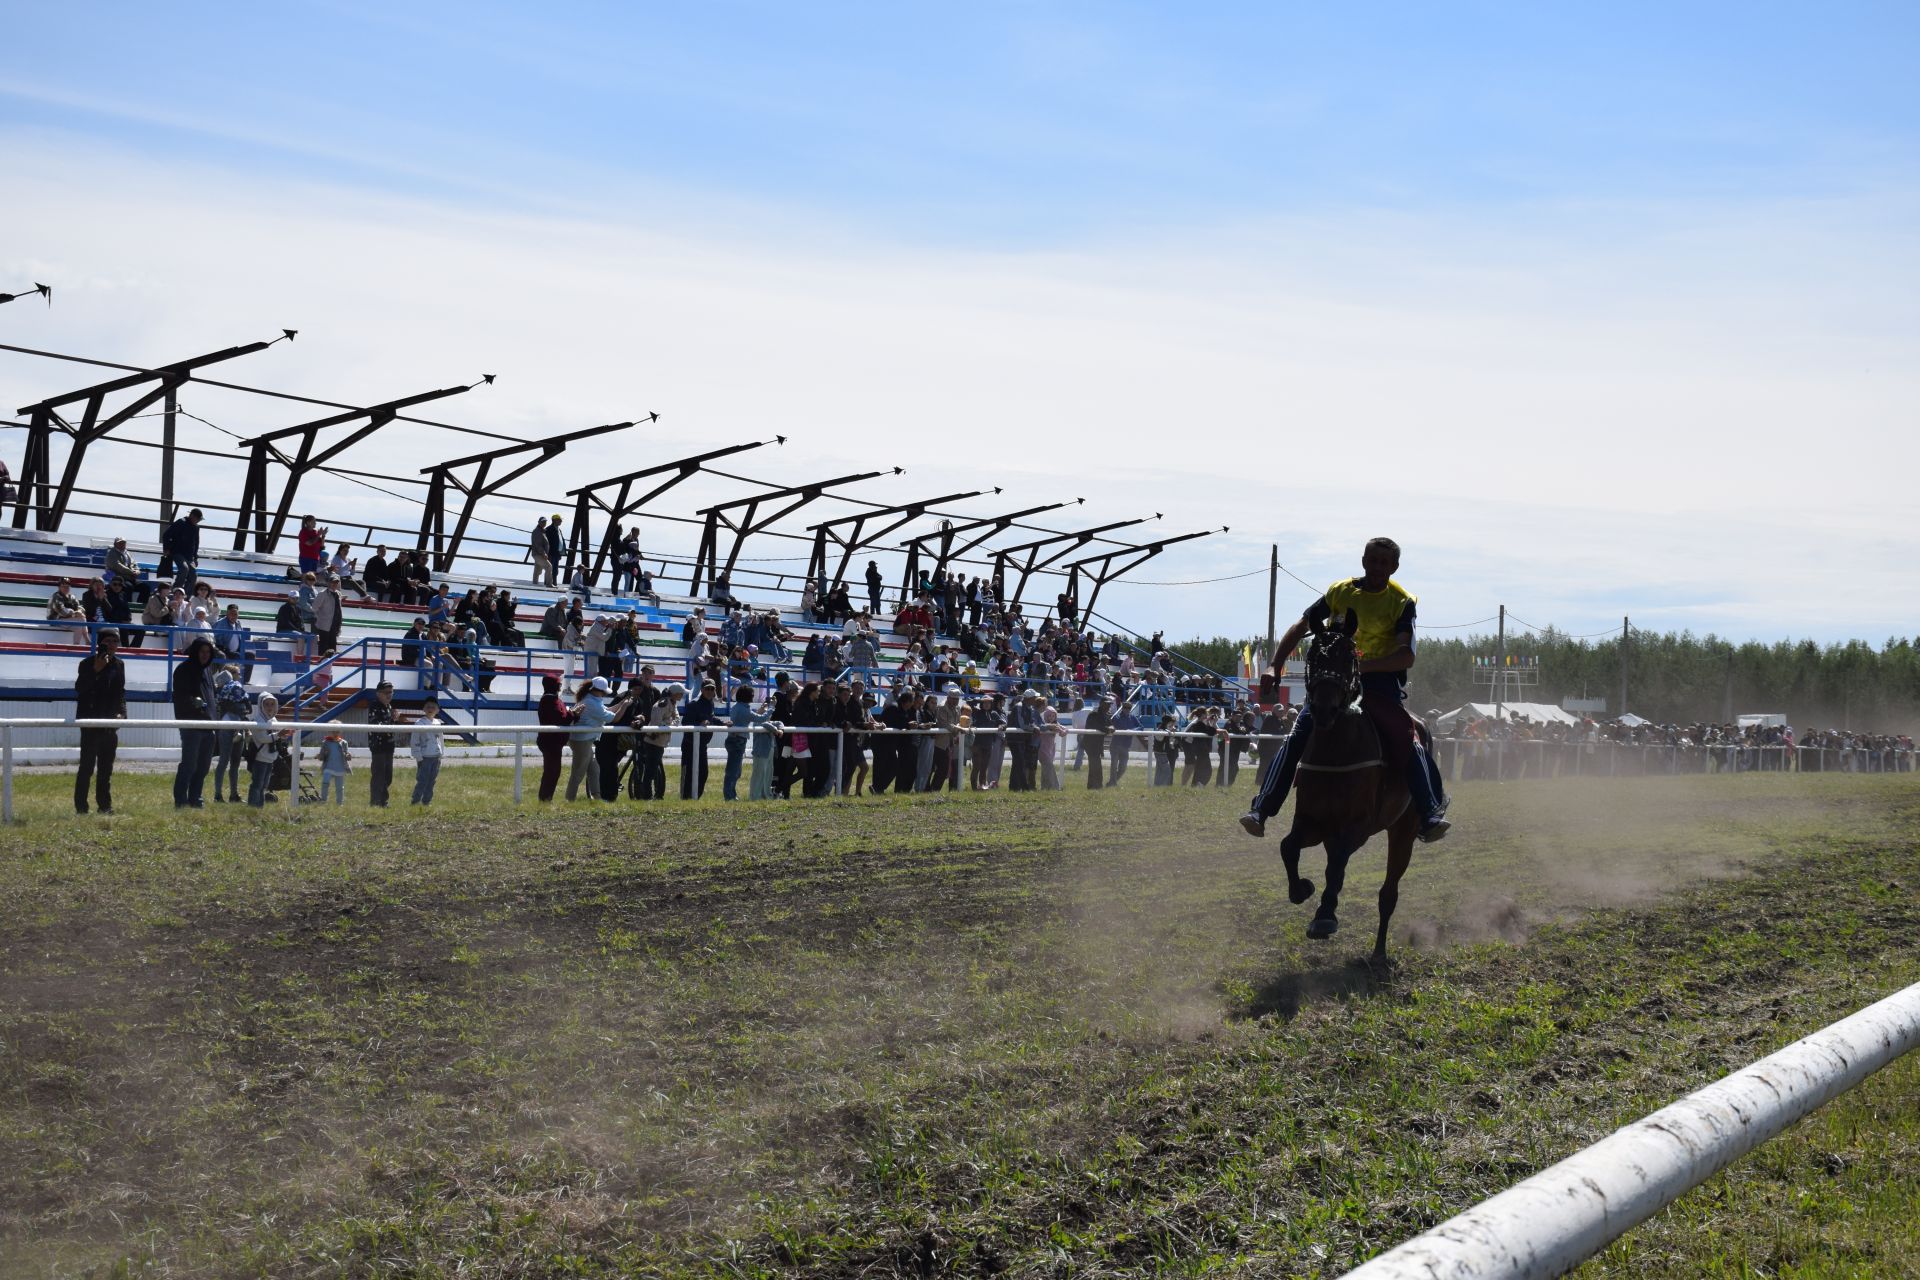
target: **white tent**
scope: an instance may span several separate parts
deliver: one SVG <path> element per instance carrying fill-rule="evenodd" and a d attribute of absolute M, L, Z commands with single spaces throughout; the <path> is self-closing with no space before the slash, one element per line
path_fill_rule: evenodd
<path fill-rule="evenodd" d="M 1629 712 L 1618 717 L 1617 723 L 1630 728 L 1635 728 L 1652 723 L 1651 721 L 1634 713 Z"/>
<path fill-rule="evenodd" d="M 1533 723 L 1558 723 L 1571 725 L 1580 723 L 1580 718 L 1553 704 L 1521 702 L 1508 702 L 1499 708 L 1499 719 L 1524 719 Z M 1438 722 L 1441 729 L 1447 729 L 1464 720 L 1487 718 L 1496 718 L 1496 705 L 1468 703 L 1440 717 Z"/>

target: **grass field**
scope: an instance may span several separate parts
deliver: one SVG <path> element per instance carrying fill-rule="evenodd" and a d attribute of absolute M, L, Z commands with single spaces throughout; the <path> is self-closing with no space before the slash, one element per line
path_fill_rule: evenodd
<path fill-rule="evenodd" d="M 18 822 L 0 842 L 0 1276 L 1332 1275 L 1629 1121 L 1920 976 L 1920 779 L 1781 775 L 1466 786 L 1448 842 L 1418 849 L 1396 916 L 1394 969 L 1379 976 L 1356 962 L 1370 946 L 1381 848 L 1358 856 L 1334 942 L 1308 943 L 1274 851 L 1233 825 L 1247 790 L 906 797 L 774 805 L 507 807 L 502 770 L 449 767 L 433 810 L 172 813 L 164 777 L 124 777 L 114 818 L 75 821 L 64 777 L 22 779 Z M 1589 1265 L 1592 1276 L 1920 1276 L 1920 1066 L 1909 1059 L 1701 1189 Z"/>

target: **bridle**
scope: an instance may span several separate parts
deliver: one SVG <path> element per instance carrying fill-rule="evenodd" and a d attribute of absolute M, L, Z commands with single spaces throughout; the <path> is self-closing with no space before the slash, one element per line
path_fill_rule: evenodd
<path fill-rule="evenodd" d="M 1306 657 L 1306 684 L 1309 702 L 1318 701 L 1314 696 L 1315 690 L 1332 683 L 1337 700 L 1334 705 L 1347 707 L 1360 694 L 1360 676 L 1354 643 L 1351 634 L 1339 629 L 1318 631 L 1309 647 Z"/>

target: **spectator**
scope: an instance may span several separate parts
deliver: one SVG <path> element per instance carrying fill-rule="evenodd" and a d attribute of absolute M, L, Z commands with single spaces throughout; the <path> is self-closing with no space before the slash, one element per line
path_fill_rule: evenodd
<path fill-rule="evenodd" d="M 80 602 L 71 592 L 69 580 L 60 577 L 55 590 L 49 598 L 46 610 L 46 619 L 51 622 L 86 622 L 87 615 Z M 73 630 L 74 643 L 87 643 L 87 628 L 82 626 Z"/>
<path fill-rule="evenodd" d="M 550 585 L 556 582 L 563 555 L 563 539 L 561 531 L 562 520 L 560 514 L 556 513 L 551 517 L 546 530 L 548 565 L 548 581 Z"/>
<path fill-rule="evenodd" d="M 176 663 L 171 678 L 171 704 L 174 719 L 186 721 L 207 721 L 215 718 L 215 703 L 211 672 L 214 650 L 210 637 L 198 636 L 191 641 L 185 657 Z M 196 727 L 178 729 L 181 757 L 176 770 L 173 792 L 175 808 L 204 808 L 203 789 L 211 764 L 215 742 L 214 730 Z"/>
<path fill-rule="evenodd" d="M 127 548 L 127 540 L 123 537 L 115 539 L 105 558 L 104 573 L 110 579 L 118 579 L 128 594 L 129 604 L 135 601 L 141 575 L 137 564 Z"/>
<path fill-rule="evenodd" d="M 710 602 L 720 608 L 729 610 L 740 608 L 741 602 L 732 594 L 729 574 L 723 571 L 715 575 L 710 590 Z"/>
<path fill-rule="evenodd" d="M 242 801 L 239 778 L 248 736 L 244 730 L 219 730 L 215 733 L 217 754 L 213 772 L 216 803 Z M 245 723 L 251 716 L 250 702 L 244 683 L 229 666 L 217 667 L 213 676 L 216 718 L 224 722 Z"/>
<path fill-rule="evenodd" d="M 310 637 L 310 624 L 302 617 L 299 607 L 300 592 L 296 589 L 290 589 L 276 615 L 275 629 L 279 636 L 289 639 L 293 646 L 293 655 L 296 661 L 310 661 L 314 654 L 313 643 Z"/>
<path fill-rule="evenodd" d="M 770 706 L 765 711 L 748 713 L 752 724 L 765 727 L 768 731 L 751 734 L 752 768 L 748 792 L 749 801 L 772 799 L 772 785 L 773 766 L 778 736 L 778 724 L 772 720 L 772 710 Z M 750 696 L 752 690 L 741 690 Z"/>
<path fill-rule="evenodd" d="M 584 564 L 575 566 L 569 578 L 568 590 L 572 595 L 589 604 L 592 602 L 592 594 L 587 578 Z"/>
<path fill-rule="evenodd" d="M 451 594 L 449 585 L 443 581 L 427 601 L 426 608 L 426 621 L 429 626 L 448 624 L 452 619 L 452 604 L 450 598 Z"/>
<path fill-rule="evenodd" d="M 633 525 L 617 538 L 613 578 L 613 590 L 617 593 L 624 583 L 629 589 L 637 589 L 641 562 L 641 554 L 638 525 Z"/>
<path fill-rule="evenodd" d="M 129 625 L 132 621 L 130 604 L 122 583 L 117 575 L 108 579 L 106 587 L 106 602 L 103 608 L 103 620 L 121 625 L 120 635 L 124 643 L 131 643 L 140 633 Z"/>
<path fill-rule="evenodd" d="M 702 732 L 686 732 L 681 735 L 681 799 L 696 800 L 701 798 L 708 780 L 709 766 L 706 752 L 712 734 Z M 703 726 L 717 721 L 715 702 L 718 686 L 709 679 L 700 685 L 698 695 L 687 702 L 681 714 L 681 722 L 686 725 Z"/>
<path fill-rule="evenodd" d="M 538 795 L 540 802 L 552 802 L 557 788 L 569 735 L 562 733 L 543 733 L 536 736 L 536 744 L 542 756 L 542 771 Z M 574 721 L 573 713 L 560 698 L 562 683 L 559 677 L 547 674 L 542 680 L 543 694 L 537 706 L 537 719 L 540 724 L 557 728 L 570 726 Z"/>
<path fill-rule="evenodd" d="M 199 544 L 199 527 L 204 519 L 204 513 L 195 507 L 185 516 L 176 519 L 168 525 L 162 536 L 162 557 L 156 577 L 173 579 L 176 586 L 190 590 L 196 579 Z"/>
<path fill-rule="evenodd" d="M 172 627 L 172 616 L 169 604 L 169 594 L 164 583 L 156 583 L 149 594 L 142 612 L 142 621 L 148 628 L 161 629 Z M 136 648 L 142 646 L 146 633 L 145 629 L 137 629 L 134 634 L 133 643 Z"/>
<path fill-rule="evenodd" d="M 367 734 L 370 765 L 370 802 L 373 807 L 388 808 L 392 780 L 395 749 L 395 734 L 375 731 Z M 369 725 L 392 725 L 396 723 L 393 701 L 393 684 L 384 678 L 377 684 L 374 701 L 368 707 L 366 720 Z"/>
<path fill-rule="evenodd" d="M 356 581 L 352 576 L 356 563 L 349 555 L 349 544 L 340 543 L 327 567 L 327 571 L 338 586 L 355 591 L 362 601 L 369 599 L 369 593 L 363 583 Z"/>
<path fill-rule="evenodd" d="M 213 625 L 213 637 L 216 649 L 223 658 L 244 663 L 247 659 L 247 648 L 250 642 L 250 632 L 244 627 L 237 604 L 229 603 L 225 608 L 224 615 Z"/>
<path fill-rule="evenodd" d="M 424 550 L 416 550 L 411 557 L 408 569 L 408 581 L 409 599 L 411 603 L 417 604 L 428 600 L 432 594 L 432 567 Z"/>
<path fill-rule="evenodd" d="M 575 725 L 589 731 L 575 735 L 576 740 L 590 745 L 595 759 L 596 768 L 587 774 L 587 793 L 590 800 L 616 800 L 619 760 L 624 751 L 603 730 L 623 709 L 621 704 L 610 702 L 611 686 L 605 677 L 596 675 L 588 685 L 585 697 L 575 709 Z M 571 785 L 568 798 L 574 798 Z"/>
<path fill-rule="evenodd" d="M 347 778 L 351 770 L 351 758 L 346 738 L 336 729 L 329 732 L 321 741 L 319 751 L 321 766 L 320 802 L 324 804 L 331 788 L 337 805 L 343 805 Z"/>
<path fill-rule="evenodd" d="M 315 634 L 317 653 L 328 655 L 335 653 L 344 616 L 344 603 L 338 589 L 338 579 L 330 572 L 313 600 L 313 629 Z"/>
<path fill-rule="evenodd" d="M 104 577 L 90 580 L 85 591 L 79 599 L 79 605 L 84 618 L 90 625 L 110 621 L 106 616 L 108 605 L 107 582 Z"/>
<path fill-rule="evenodd" d="M 369 558 L 362 576 L 363 596 L 381 600 L 389 599 L 389 581 L 391 570 L 384 545 L 379 545 Z"/>
<path fill-rule="evenodd" d="M 313 515 L 304 515 L 301 520 L 298 536 L 298 569 L 302 576 L 316 573 L 323 567 L 326 557 L 326 546 L 329 529 L 317 526 L 316 519 Z"/>
<path fill-rule="evenodd" d="M 536 586 L 554 587 L 553 569 L 547 537 L 548 520 L 543 516 L 538 518 L 531 532 L 529 547 L 529 558 L 532 569 L 532 582 Z"/>
<path fill-rule="evenodd" d="M 865 570 L 865 581 L 867 586 L 869 602 L 869 612 L 874 615 L 879 615 L 882 611 L 882 600 L 883 576 L 875 561 L 870 560 Z"/>
<path fill-rule="evenodd" d="M 204 609 L 209 622 L 221 616 L 222 607 L 211 585 L 203 580 L 195 584 L 188 598 L 185 612 L 190 619 L 194 609 Z"/>
<path fill-rule="evenodd" d="M 76 718 L 83 720 L 124 720 L 126 716 L 126 672 L 124 662 L 118 656 L 119 634 L 111 629 L 99 632 L 94 652 L 79 662 L 75 685 Z M 98 813 L 112 814 L 111 778 L 118 747 L 117 728 L 80 728 L 79 762 L 75 780 L 74 803 L 77 814 L 87 814 L 90 781 Z"/>
<path fill-rule="evenodd" d="M 435 732 L 415 732 L 410 735 L 410 750 L 415 762 L 416 777 L 411 800 L 412 805 L 431 806 L 443 753 L 442 734 Z M 420 722 L 433 723 L 438 721 L 439 705 L 435 697 L 428 695 L 422 702 Z"/>
<path fill-rule="evenodd" d="M 738 799 L 737 790 L 749 737 L 763 736 L 751 734 L 752 727 L 766 722 L 765 712 L 756 713 L 753 708 L 754 692 L 750 685 L 742 684 L 736 690 L 729 708 L 729 727 L 725 739 L 726 763 L 723 779 L 723 798 L 730 803 Z"/>
<path fill-rule="evenodd" d="M 641 742 L 636 748 L 636 768 L 641 774 L 639 798 L 645 800 L 663 800 L 665 793 L 664 757 L 671 735 L 661 731 L 675 723 L 680 702 L 686 696 L 683 685 L 674 684 L 652 693 L 652 700 L 644 720 L 651 730 L 641 735 Z M 651 666 L 642 670 L 642 680 L 650 683 L 653 673 Z"/>
<path fill-rule="evenodd" d="M 1107 741 L 1112 733 L 1116 700 L 1112 694 L 1103 696 L 1099 704 L 1088 712 L 1082 735 L 1088 763 L 1088 790 L 1099 790 L 1103 788 L 1102 764 L 1106 753 Z"/>
<path fill-rule="evenodd" d="M 810 578 L 803 587 L 800 599 L 799 608 L 802 619 L 811 624 L 816 621 L 816 606 L 819 598 L 817 594 L 814 581 Z"/>
<path fill-rule="evenodd" d="M 255 808 L 263 808 L 271 790 L 273 772 L 280 752 L 289 735 L 278 726 L 274 718 L 278 709 L 278 700 L 273 694 L 261 694 L 252 722 L 251 735 L 250 781 L 248 804 Z"/>

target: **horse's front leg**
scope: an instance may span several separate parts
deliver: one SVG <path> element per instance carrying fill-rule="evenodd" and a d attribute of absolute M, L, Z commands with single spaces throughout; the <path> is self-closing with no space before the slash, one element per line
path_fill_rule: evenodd
<path fill-rule="evenodd" d="M 1315 890 L 1313 882 L 1300 876 L 1299 871 L 1301 850 L 1312 842 L 1308 837 L 1308 833 L 1302 824 L 1296 822 L 1281 842 L 1280 849 L 1288 880 L 1289 901 L 1298 906 L 1312 896 Z"/>
<path fill-rule="evenodd" d="M 1315 916 L 1308 926 L 1307 934 L 1310 939 L 1330 939 L 1338 930 L 1337 907 L 1348 862 L 1357 845 L 1342 835 L 1329 834 L 1324 843 L 1327 851 L 1327 883 Z"/>

